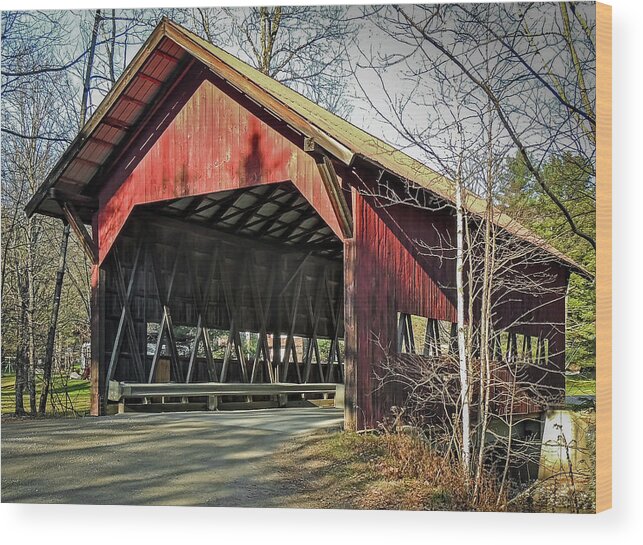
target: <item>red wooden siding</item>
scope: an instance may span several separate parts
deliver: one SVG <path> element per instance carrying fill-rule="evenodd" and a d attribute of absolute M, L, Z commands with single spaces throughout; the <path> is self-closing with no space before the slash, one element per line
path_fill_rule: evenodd
<path fill-rule="evenodd" d="M 347 389 L 351 380 L 355 380 L 354 401 L 356 422 L 350 421 L 348 426 L 360 428 L 375 427 L 390 411 L 391 406 L 404 402 L 400 392 L 391 386 L 377 391 L 378 383 L 375 375 L 379 363 L 387 354 L 394 354 L 396 349 L 397 313 L 401 312 L 452 322 L 456 322 L 455 291 L 455 264 L 453 244 L 455 237 L 455 220 L 453 216 L 405 205 L 382 206 L 375 197 L 354 192 L 353 207 L 355 238 L 345 256 L 346 300 L 346 356 L 349 367 L 346 373 Z M 542 264 L 537 272 L 550 271 L 552 288 L 560 288 L 559 293 L 536 296 L 524 293 L 506 294 L 507 303 L 497 306 L 499 329 L 519 320 L 533 323 L 520 325 L 521 332 L 534 335 L 542 334 L 549 339 L 551 352 L 557 353 L 552 358 L 552 368 L 564 370 L 565 314 L 564 288 L 567 281 L 567 270 L 560 266 Z M 564 386 L 564 376 L 535 370 L 534 380 L 559 388 Z M 423 245 L 429 246 L 433 250 L 422 250 Z M 347 323 L 352 316 L 353 324 Z"/>
<path fill-rule="evenodd" d="M 302 151 L 303 138 L 196 62 L 194 67 L 175 85 L 150 121 L 127 147 L 115 165 L 99 181 L 104 182 L 98 195 L 99 209 L 93 225 L 98 238 L 100 264 L 109 265 L 105 260 L 135 207 L 144 204 L 253 186 L 291 181 L 345 245 L 344 257 L 346 354 L 347 426 L 361 428 L 376 426 L 395 404 L 400 402 L 400 393 L 391 388 L 376 392 L 378 362 L 396 349 L 396 320 L 398 311 L 452 322 L 456 321 L 455 294 L 454 217 L 446 210 L 432 211 L 402 204 L 382 206 L 357 179 L 373 179 L 373 172 L 358 163 L 359 177 L 341 169 L 343 187 L 354 194 L 351 204 L 354 226 L 354 240 L 345 240 L 313 158 Z M 551 295 L 545 298 L 523 293 L 508 297 L 509 303 L 500 308 L 498 327 L 502 327 L 524 314 L 531 324 L 521 326 L 524 332 L 546 333 L 553 351 L 560 352 L 554 363 L 557 369 L 563 369 L 565 305 L 563 297 Z M 552 270 L 554 285 L 565 288 L 568 276 L 567 270 L 557 265 L 542 264 L 537 271 Z M 105 335 L 96 329 L 92 339 L 104 339 Z"/>
<path fill-rule="evenodd" d="M 350 351 L 355 354 L 357 422 L 359 428 L 376 426 L 394 402 L 392 391 L 373 394 L 377 384 L 374 374 L 377 364 L 387 352 L 394 353 L 397 311 L 443 320 L 456 321 L 453 293 L 442 287 L 450 276 L 453 280 L 454 259 L 443 259 L 441 263 L 437 256 L 419 255 L 417 239 L 429 244 L 436 244 L 440 235 L 447 236 L 450 228 L 448 216 L 435 215 L 423 210 L 403 205 L 380 207 L 374 198 L 357 194 L 354 200 L 355 244 L 353 297 L 356 347 Z M 349 349 L 347 338 L 347 358 Z"/>
<path fill-rule="evenodd" d="M 197 68 L 186 76 L 184 81 L 178 85 L 150 125 L 143 130 L 137 141 L 123 157 L 99 196 L 100 207 L 98 221 L 99 253 L 101 262 L 108 253 L 134 206 L 174 198 L 291 180 L 336 234 L 341 238 L 341 231 L 313 159 L 280 132 L 259 117 L 262 113 L 249 111 L 254 105 L 241 97 L 231 97 L 236 91 L 225 88 L 225 84 Z"/>

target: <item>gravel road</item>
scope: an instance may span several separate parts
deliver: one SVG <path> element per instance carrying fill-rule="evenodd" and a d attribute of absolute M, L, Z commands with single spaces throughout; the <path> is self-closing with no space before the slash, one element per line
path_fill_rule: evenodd
<path fill-rule="evenodd" d="M 26 421 L 19 419 L 3 420 L 1 431 L 2 477 L 2 502 L 40 503 L 223 506 L 274 507 L 293 505 L 295 491 L 279 469 L 279 451 L 290 441 L 300 434 L 341 427 L 342 412 L 334 409 L 295 408 L 247 411 L 140 414 L 131 413 L 109 417 Z"/>

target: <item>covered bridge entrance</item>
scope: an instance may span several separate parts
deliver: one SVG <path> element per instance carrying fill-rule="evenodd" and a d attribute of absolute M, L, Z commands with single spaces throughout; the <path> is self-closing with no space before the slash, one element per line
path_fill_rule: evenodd
<path fill-rule="evenodd" d="M 307 384 L 310 388 L 289 388 L 255 389 L 263 399 L 269 390 L 281 395 L 311 394 L 315 397 L 334 392 L 333 383 L 343 382 L 343 244 L 290 181 L 207 194 L 136 206 L 104 262 L 104 302 L 106 380 L 114 401 L 125 392 L 115 393 L 112 381 L 142 383 L 180 383 Z M 197 398 L 209 388 L 194 388 L 177 392 Z M 225 399 L 239 399 L 224 388 L 210 387 L 210 398 L 217 391 L 226 392 Z M 177 397 L 172 388 L 166 388 L 164 397 Z M 128 389 L 129 395 L 147 391 Z M 251 393 L 253 386 L 241 390 Z"/>
<path fill-rule="evenodd" d="M 234 396 L 286 394 L 320 396 L 344 382 L 346 427 L 355 429 L 376 426 L 404 396 L 403 386 L 378 384 L 378 366 L 390 356 L 431 358 L 438 366 L 449 351 L 456 313 L 454 248 L 443 241 L 455 240 L 454 185 L 432 170 L 168 20 L 163 19 L 28 204 L 27 212 L 48 214 L 69 221 L 92 261 L 92 413 L 103 415 L 108 405 L 110 380 L 129 384 L 131 395 L 156 396 L 155 384 L 171 381 L 178 396 L 188 396 L 202 388 Z M 503 334 L 507 346 L 493 345 L 499 371 L 521 351 L 527 363 L 521 369 L 529 386 L 510 410 L 533 411 L 529 392 L 545 392 L 539 398 L 554 402 L 564 396 L 565 296 L 570 271 L 584 273 L 576 264 L 501 212 L 492 218 L 501 235 L 537 259 L 512 268 L 548 287 L 542 294 L 530 288 L 499 293 L 493 327 Z M 472 226 L 484 215 L 486 203 L 468 194 L 465 205 Z"/>

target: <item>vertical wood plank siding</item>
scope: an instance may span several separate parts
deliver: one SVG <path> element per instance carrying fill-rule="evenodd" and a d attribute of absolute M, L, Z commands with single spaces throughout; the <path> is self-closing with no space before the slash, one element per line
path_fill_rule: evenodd
<path fill-rule="evenodd" d="M 315 208 L 322 218 L 341 239 L 341 230 L 313 159 L 289 139 L 294 137 L 287 128 L 223 82 L 197 66 L 177 87 L 120 162 L 99 194 L 98 235 L 100 243 L 99 260 L 104 260 L 135 205 L 170 199 L 290 180 Z"/>
<path fill-rule="evenodd" d="M 456 322 L 454 241 L 455 237 L 455 221 L 453 216 L 443 212 L 432 212 L 405 204 L 385 205 L 376 197 L 372 187 L 361 186 L 362 191 L 354 196 L 355 247 L 350 256 L 345 256 L 346 267 L 352 266 L 355 270 L 345 272 L 345 278 L 353 280 L 347 287 L 346 299 L 352 306 L 346 308 L 346 321 L 353 317 L 354 325 L 346 324 L 346 362 L 353 354 L 356 380 L 354 428 L 374 428 L 390 411 L 391 407 L 403 401 L 403 393 L 392 385 L 379 390 L 376 375 L 379 362 L 396 351 L 397 313 L 402 312 L 450 322 Z M 549 273 L 552 293 L 536 296 L 526 293 L 506 293 L 502 296 L 508 302 L 496 305 L 496 326 L 499 330 L 519 321 L 514 329 L 527 334 L 542 335 L 549 340 L 552 356 L 550 364 L 554 373 L 534 370 L 533 381 L 564 391 L 565 303 L 564 294 L 568 278 L 567 269 L 553 263 L 532 267 L 535 273 Z M 350 375 L 347 367 L 346 378 Z"/>
<path fill-rule="evenodd" d="M 417 241 L 436 246 L 439 235 L 448 235 L 455 225 L 450 225 L 449 218 L 405 205 L 382 206 L 376 198 L 358 193 L 353 202 L 355 228 L 354 285 L 354 317 L 356 324 L 356 346 L 352 348 L 356 361 L 356 416 L 358 428 L 375 427 L 399 397 L 392 387 L 375 393 L 377 362 L 382 360 L 387 352 L 395 352 L 396 316 L 397 311 L 455 322 L 454 292 L 448 286 L 453 283 L 454 262 L 447 250 L 441 262 L 438 256 L 421 255 Z M 347 337 L 346 352 L 351 351 Z"/>

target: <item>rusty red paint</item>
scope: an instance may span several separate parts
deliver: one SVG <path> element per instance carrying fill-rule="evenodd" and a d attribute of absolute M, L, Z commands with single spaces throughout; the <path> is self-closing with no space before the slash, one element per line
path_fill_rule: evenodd
<path fill-rule="evenodd" d="M 356 394 L 358 428 L 373 427 L 381 420 L 392 403 L 392 397 L 383 391 L 374 394 L 377 385 L 374 374 L 376 364 L 391 350 L 395 350 L 396 317 L 398 311 L 442 320 L 455 321 L 455 308 L 452 294 L 443 286 L 452 275 L 453 260 L 421 255 L 417 242 L 433 243 L 439 235 L 446 235 L 455 226 L 449 224 L 448 217 L 404 205 L 382 207 L 375 197 L 357 195 L 353 203 L 355 224 L 354 318 L 357 324 L 356 347 L 357 383 Z"/>
<path fill-rule="evenodd" d="M 393 386 L 379 390 L 375 374 L 379 362 L 396 350 L 397 313 L 401 312 L 452 322 L 456 321 L 454 249 L 448 244 L 455 239 L 455 218 L 447 213 L 430 211 L 403 204 L 383 206 L 383 202 L 373 196 L 373 188 L 359 184 L 364 194 L 356 194 L 352 204 L 355 226 L 355 255 L 352 259 L 352 312 L 356 333 L 352 340 L 347 336 L 347 350 L 354 354 L 357 371 L 355 394 L 357 428 L 373 428 L 389 414 L 391 406 L 402 402 L 399 389 Z M 564 369 L 565 319 L 565 301 L 561 294 L 567 284 L 568 272 L 562 266 L 553 263 L 530 267 L 541 273 L 548 272 L 551 276 L 551 293 L 537 295 L 511 294 L 507 297 L 508 303 L 497 307 L 497 327 L 501 329 L 515 323 L 519 319 L 533 324 L 521 324 L 519 328 L 523 333 L 534 335 L 542 334 L 549 339 L 552 367 L 560 371 Z M 559 388 L 565 387 L 563 374 L 542 372 L 534 378 L 534 382 Z M 431 247 L 431 251 L 422 249 L 424 245 Z M 346 331 L 353 330 L 346 323 Z"/>
<path fill-rule="evenodd" d="M 100 205 L 98 226 L 100 262 L 104 260 L 134 206 L 175 198 L 290 180 L 316 209 L 324 221 L 341 237 L 341 231 L 328 196 L 311 157 L 269 125 L 223 91 L 223 85 L 212 76 L 204 76 L 195 84 L 192 72 L 167 101 L 167 105 L 142 134 L 99 194 Z"/>

